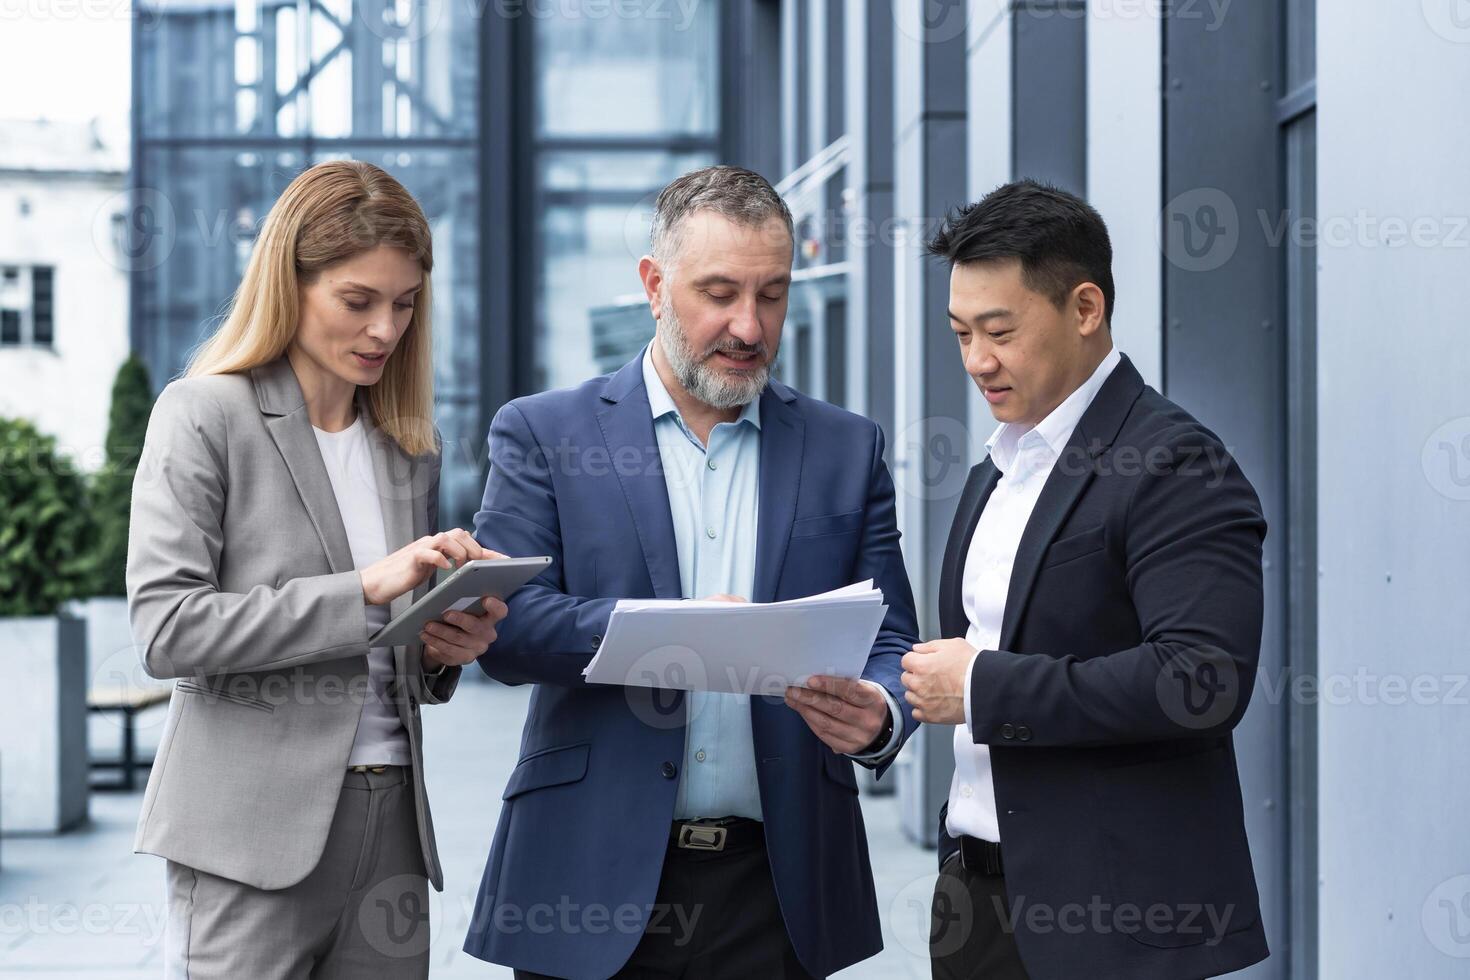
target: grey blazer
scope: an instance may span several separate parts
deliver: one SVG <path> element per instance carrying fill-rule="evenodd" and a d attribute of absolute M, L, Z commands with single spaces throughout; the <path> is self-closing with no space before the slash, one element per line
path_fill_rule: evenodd
<path fill-rule="evenodd" d="M 285 357 L 244 374 L 177 379 L 166 386 L 153 409 L 134 485 L 126 580 L 132 631 L 149 675 L 176 679 L 166 726 L 143 801 L 134 849 L 263 889 L 282 889 L 307 877 L 323 851 L 367 692 L 367 610 L 339 511 L 294 372 Z M 388 436 L 369 426 L 389 551 L 437 530 L 438 454 L 410 458 Z M 420 705 L 446 702 L 458 681 L 458 667 L 426 678 L 418 645 L 394 647 L 397 674 L 393 698 L 410 740 L 420 842 L 429 881 L 442 891 L 442 878 L 422 774 Z M 390 604 L 395 617 L 430 587 L 426 584 Z M 365 422 L 371 418 L 360 390 L 357 404 Z"/>

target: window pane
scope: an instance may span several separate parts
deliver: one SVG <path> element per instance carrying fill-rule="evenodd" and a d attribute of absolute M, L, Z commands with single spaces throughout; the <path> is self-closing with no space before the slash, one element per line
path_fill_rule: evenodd
<path fill-rule="evenodd" d="M 137 34 L 141 76 L 138 104 L 145 137 L 254 136 L 258 137 L 473 136 L 477 119 L 477 51 L 481 5 L 428 0 L 236 0 L 232 3 L 187 4 L 171 0 L 140 0 L 137 12 L 144 29 Z"/>
<path fill-rule="evenodd" d="M 644 135 L 670 133 L 713 134 L 718 124 L 716 34 L 719 4 L 707 2 L 691 5 L 687 13 L 674 3 L 659 11 L 639 8 L 640 16 L 618 16 L 613 4 L 608 16 L 593 16 L 572 6 L 559 15 L 539 18 L 535 26 L 535 58 L 538 132 L 546 137 L 613 133 Z"/>
<path fill-rule="evenodd" d="M 50 345 L 53 340 L 53 269 L 49 267 L 35 267 L 32 271 L 32 342 L 39 345 Z"/>
<path fill-rule="evenodd" d="M 20 341 L 20 315 L 18 310 L 0 310 L 0 344 L 9 345 L 17 345 Z"/>
<path fill-rule="evenodd" d="M 674 153 L 557 152 L 542 155 L 539 176 L 543 185 L 538 212 L 538 245 L 540 260 L 536 288 L 538 329 L 536 387 L 557 387 L 572 384 L 622 365 L 653 333 L 653 323 L 645 307 L 616 311 L 604 309 L 612 302 L 639 297 L 642 287 L 637 275 L 637 260 L 648 251 L 653 199 L 662 186 L 679 174 L 714 162 L 711 155 Z"/>

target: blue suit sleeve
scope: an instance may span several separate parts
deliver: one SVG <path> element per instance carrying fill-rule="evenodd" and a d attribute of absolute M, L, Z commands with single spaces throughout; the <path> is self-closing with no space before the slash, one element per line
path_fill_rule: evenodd
<path fill-rule="evenodd" d="M 474 536 L 482 546 L 512 557 L 549 555 L 552 565 L 507 600 L 508 614 L 497 628 L 497 639 L 477 661 L 487 675 L 506 684 L 537 683 L 583 686 L 582 674 L 606 628 L 616 600 L 578 597 L 566 594 L 562 568 L 563 551 L 549 456 L 541 451 L 529 424 L 514 402 L 497 411 L 488 436 L 490 467 L 482 504 L 474 519 Z"/>
<path fill-rule="evenodd" d="M 888 608 L 862 676 L 881 685 L 893 696 L 902 711 L 894 726 L 899 739 L 893 750 L 876 763 L 860 761 L 872 766 L 880 778 L 918 725 L 903 694 L 901 658 L 918 642 L 918 627 L 913 597 L 900 546 L 900 533 L 897 526 L 894 482 L 883 459 L 884 439 L 881 429 L 876 426 L 864 528 L 854 575 L 856 582 L 871 578 L 882 591 Z"/>

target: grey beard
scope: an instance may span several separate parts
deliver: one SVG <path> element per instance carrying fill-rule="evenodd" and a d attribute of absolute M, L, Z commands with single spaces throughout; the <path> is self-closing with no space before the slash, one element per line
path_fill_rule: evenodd
<path fill-rule="evenodd" d="M 694 352 L 666 294 L 660 305 L 660 329 L 656 332 L 665 356 L 676 378 L 689 394 L 704 404 L 719 410 L 741 408 L 758 398 L 769 380 L 771 363 L 765 364 L 747 379 L 731 378 L 708 366 L 705 359 Z M 757 357 L 766 355 L 763 343 L 757 351 Z"/>

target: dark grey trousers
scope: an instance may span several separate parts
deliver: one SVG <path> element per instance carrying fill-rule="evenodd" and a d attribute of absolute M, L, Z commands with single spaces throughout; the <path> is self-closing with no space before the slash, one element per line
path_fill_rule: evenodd
<path fill-rule="evenodd" d="M 429 910 L 428 887 L 416 826 L 412 784 L 404 767 L 388 767 L 383 773 L 347 773 L 323 854 L 313 871 L 298 884 L 279 890 L 262 890 L 169 861 L 167 865 L 166 977 L 170 980 L 353 980 L 365 977 L 390 980 L 421 980 L 429 975 Z"/>

